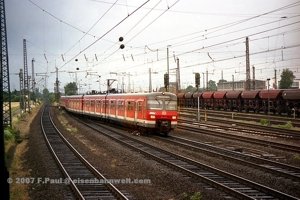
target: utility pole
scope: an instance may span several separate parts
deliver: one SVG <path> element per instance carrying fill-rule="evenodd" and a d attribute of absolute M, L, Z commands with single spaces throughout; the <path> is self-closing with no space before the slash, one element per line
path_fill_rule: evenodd
<path fill-rule="evenodd" d="M 0 96 L 1 106 L 1 120 L 0 118 L 2 124 L 1 128 L 0 149 L 0 154 L 1 158 L 0 162 L 1 178 L 1 187 L 3 192 L 3 196 L 9 199 L 9 185 L 8 183 L 9 173 L 6 166 L 4 142 L 4 127 L 7 126 L 12 127 L 11 106 L 11 95 L 10 91 L 9 70 L 8 52 L 7 41 L 6 19 L 5 12 L 5 5 L 4 0 L 0 0 L 0 12 L 1 20 L 0 18 L 1 29 L 0 27 L 1 35 L 1 63 L 0 78 L 1 76 L 0 84 L 1 92 Z M 3 94 L 6 93 L 6 95 Z"/>
<path fill-rule="evenodd" d="M 35 94 L 35 87 L 36 83 L 35 80 L 34 67 L 34 63 L 35 61 L 33 57 L 32 62 L 32 89 L 33 99 L 35 103 L 35 97 L 36 99 Z"/>
<path fill-rule="evenodd" d="M 25 100 L 24 95 L 24 86 L 23 73 L 23 69 L 20 69 L 19 75 L 20 87 L 20 108 L 23 112 L 25 106 L 24 103 L 25 103 L 24 100 Z"/>
<path fill-rule="evenodd" d="M 275 88 L 273 89 L 277 89 L 277 70 L 275 68 L 274 72 L 275 74 L 274 78 L 275 76 L 275 81 L 274 79 L 275 83 Z"/>
<path fill-rule="evenodd" d="M 250 65 L 249 50 L 249 40 L 247 36 L 246 38 L 246 81 L 245 90 L 250 90 Z"/>
<path fill-rule="evenodd" d="M 179 58 L 176 59 L 177 67 L 176 79 L 177 85 L 176 83 L 177 89 L 177 94 L 180 89 L 181 91 L 180 77 L 180 69 Z"/>
<path fill-rule="evenodd" d="M 234 79 L 234 75 L 232 75 L 232 89 L 234 92 L 235 88 L 234 85 L 235 87 Z"/>
<path fill-rule="evenodd" d="M 169 44 L 167 47 L 167 71 L 168 81 L 169 79 Z M 169 89 L 169 85 L 166 86 L 166 90 L 168 93 Z"/>
<path fill-rule="evenodd" d="M 202 72 L 203 78 L 203 90 L 205 90 L 205 83 L 204 72 Z"/>
<path fill-rule="evenodd" d="M 158 74 L 158 72 L 153 72 L 152 73 L 151 68 L 149 68 L 149 93 L 153 92 L 152 91 L 152 74 Z"/>
<path fill-rule="evenodd" d="M 253 90 L 257 89 L 256 88 L 256 81 L 255 78 L 256 80 L 255 75 L 255 68 L 256 67 L 252 66 L 253 80 Z"/>
<path fill-rule="evenodd" d="M 58 72 L 58 69 L 56 66 L 56 75 L 55 90 L 55 97 L 57 103 L 59 100 L 60 95 L 59 88 Z"/>
<path fill-rule="evenodd" d="M 1 114 L 3 118 L 1 124 L 2 122 L 3 126 L 7 126 L 11 127 L 12 125 L 11 110 L 11 94 L 10 90 L 9 69 L 8 51 L 7 42 L 7 37 L 6 22 L 5 9 L 4 0 L 1 0 L 0 10 L 1 20 L 1 82 L 1 107 L 2 111 Z"/>
<path fill-rule="evenodd" d="M 206 90 L 208 90 L 208 70 L 206 70 Z"/>
<path fill-rule="evenodd" d="M 151 72 L 151 68 L 149 68 L 149 93 L 153 92 L 152 91 L 152 83 Z"/>
<path fill-rule="evenodd" d="M 130 76 L 132 76 L 130 73 L 130 72 L 126 75 L 128 75 L 128 92 L 131 93 L 131 87 Z"/>
<path fill-rule="evenodd" d="M 169 44 L 167 47 L 167 74 L 169 74 Z"/>
<path fill-rule="evenodd" d="M 23 51 L 24 67 L 24 92 L 25 98 L 25 102 L 24 106 L 25 105 L 24 110 L 26 113 L 27 109 L 29 113 L 30 111 L 30 107 L 29 86 L 28 73 L 27 56 L 26 39 L 23 39 Z"/>

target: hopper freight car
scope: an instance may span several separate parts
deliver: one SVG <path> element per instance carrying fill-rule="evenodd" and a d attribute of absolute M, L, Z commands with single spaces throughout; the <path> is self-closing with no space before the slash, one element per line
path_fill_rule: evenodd
<path fill-rule="evenodd" d="M 245 112 L 249 112 L 249 111 L 258 113 L 260 112 L 267 113 L 269 108 L 270 112 L 281 115 L 281 114 L 285 113 L 289 115 L 293 114 L 300 115 L 300 89 L 291 89 L 289 90 L 266 90 L 244 91 L 220 91 L 210 92 L 180 93 L 178 96 L 178 101 L 181 107 L 198 107 L 198 96 L 199 98 L 199 107 L 205 109 L 216 109 Z"/>

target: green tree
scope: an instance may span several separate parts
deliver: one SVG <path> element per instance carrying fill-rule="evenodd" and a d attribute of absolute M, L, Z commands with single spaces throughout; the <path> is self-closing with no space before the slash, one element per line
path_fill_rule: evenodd
<path fill-rule="evenodd" d="M 282 72 L 281 77 L 279 88 L 282 89 L 287 89 L 291 87 L 293 82 L 295 78 L 295 77 L 292 71 L 288 69 L 284 69 Z"/>
<path fill-rule="evenodd" d="M 193 86 L 189 85 L 186 89 L 186 92 L 193 92 L 195 90 Z"/>
<path fill-rule="evenodd" d="M 216 82 L 212 80 L 209 80 L 208 85 L 208 90 L 211 91 L 217 91 L 217 89 Z"/>
<path fill-rule="evenodd" d="M 74 95 L 76 94 L 78 89 L 76 83 L 74 82 L 70 82 L 72 83 L 68 83 L 64 88 L 65 92 L 65 95 Z"/>

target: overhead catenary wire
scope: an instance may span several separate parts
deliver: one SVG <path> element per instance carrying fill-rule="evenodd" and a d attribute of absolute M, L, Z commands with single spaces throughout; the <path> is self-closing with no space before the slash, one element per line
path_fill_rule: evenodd
<path fill-rule="evenodd" d="M 179 2 L 181 0 L 178 0 L 170 6 L 159 15 L 148 24 L 142 29 L 132 37 L 130 39 L 129 38 L 125 44 L 127 44 L 137 37 L 140 34 L 144 31 L 157 20 L 169 10 Z M 112 53 L 108 56 L 107 55 L 106 59 L 115 54 L 118 50 L 118 49 Z M 155 7 L 157 6 L 156 4 Z"/>
<path fill-rule="evenodd" d="M 125 33 L 124 37 L 125 37 L 139 24 L 152 12 L 154 8 L 158 6 L 161 2 L 163 0 L 159 0 L 154 6 L 155 7 L 151 7 L 153 8 L 151 9 L 136 23 Z M 114 54 L 120 49 L 118 47 L 117 49 L 103 59 L 104 60 L 105 60 Z M 112 48 L 117 44 L 117 42 L 115 43 L 110 47 L 103 52 L 105 52 L 109 51 Z M 102 56 L 104 56 L 103 54 Z"/>
<path fill-rule="evenodd" d="M 244 42 L 244 38 L 247 37 L 251 37 L 257 35 L 258 35 L 271 31 L 283 28 L 284 27 L 290 26 L 292 25 L 299 24 L 300 22 L 300 21 L 297 21 L 295 22 L 277 27 L 265 30 L 255 33 L 228 40 L 221 42 L 205 46 L 193 50 L 185 51 L 181 53 L 178 53 L 177 56 L 180 56 L 196 52 L 199 53 L 196 51 L 202 51 L 206 49 L 210 49 L 213 47 L 221 46 L 222 45 L 226 45 L 227 48 L 229 46 L 227 45 L 232 45 L 243 44 Z M 228 44 L 228 43 L 236 41 L 239 41 L 237 40 L 242 40 L 241 42 L 237 42 L 232 44 Z M 136 57 L 140 55 L 142 55 L 145 53 L 141 53 L 139 54 L 135 54 L 134 56 Z M 143 65 L 144 64 L 140 64 L 132 67 L 129 68 L 135 68 L 135 67 Z M 168 58 L 162 58 L 160 61 L 162 60 L 166 60 Z M 158 61 L 153 61 L 153 63 L 158 62 Z M 146 45 L 149 50 L 151 49 Z M 271 37 L 273 36 L 268 36 Z"/>
<path fill-rule="evenodd" d="M 93 37 L 94 38 L 97 36 L 90 34 L 83 30 L 82 30 L 79 28 L 75 26 L 70 23 L 67 22 L 56 16 L 50 12 L 40 6 L 36 3 L 31 0 L 26 0 L 28 1 L 32 4 L 38 8 L 43 12 L 47 14 L 56 20 L 76 30 L 84 34 L 87 34 Z"/>
<path fill-rule="evenodd" d="M 234 26 L 251 20 L 256 18 L 264 16 L 269 14 L 293 7 L 298 6 L 300 5 L 300 1 L 297 1 L 297 2 L 290 4 L 287 5 L 262 14 L 256 15 L 252 17 L 237 21 L 224 24 L 210 28 L 205 29 L 191 33 L 180 36 L 174 37 L 167 40 L 160 41 L 148 44 L 148 45 L 152 45 L 156 44 L 163 43 L 178 39 L 179 38 L 187 37 L 193 35 L 201 33 L 203 33 L 207 35 L 221 30 L 229 28 Z M 215 30 L 212 32 L 208 32 L 212 30 Z"/>
<path fill-rule="evenodd" d="M 291 4 L 282 7 L 259 15 L 246 19 L 248 21 L 249 19 L 258 18 L 256 17 L 261 16 L 274 12 L 291 7 L 298 5 L 300 1 L 297 2 L 292 4 Z M 292 25 L 295 23 L 290 23 L 292 24 L 285 25 L 272 29 L 267 30 L 266 32 L 269 31 L 274 30 L 285 27 L 286 26 Z M 256 27 L 269 24 L 270 23 L 265 23 L 257 26 L 253 26 L 252 28 L 256 28 Z M 236 32 L 234 31 L 231 32 L 226 34 L 220 34 L 223 36 L 232 33 Z M 155 51 L 157 51 L 163 49 L 165 49 L 165 47 L 161 47 L 163 48 L 156 48 L 159 49 Z M 220 27 L 228 25 L 229 24 L 225 24 L 225 25 L 218 26 L 216 27 Z M 201 39 L 203 40 L 197 40 L 199 41 L 197 42 L 207 40 L 205 39 Z M 111 54 L 110 55 L 110 56 L 117 52 L 118 51 L 116 51 Z M 247 36 L 244 36 L 240 38 L 237 38 L 237 40 L 242 38 Z M 282 19 L 280 20 L 276 20 L 275 22 L 281 21 Z M 146 45 L 149 49 L 150 51 L 149 45 Z M 218 36 L 214 36 L 209 39 L 216 37 Z M 297 15 L 293 17 L 297 17 L 300 15 Z M 242 21 L 238 21 L 234 23 L 237 23 Z M 177 46 L 173 44 L 172 44 L 172 46 Z M 245 30 L 249 29 L 250 28 L 246 28 Z M 141 55 L 144 53 L 139 54 Z M 248 35 L 251 36 L 253 35 Z M 274 21 L 272 22 L 274 23 Z M 297 21 L 296 23 L 298 23 Z M 260 34 L 259 32 L 258 34 Z M 195 42 L 194 40 L 193 42 Z M 177 56 L 179 56 L 178 54 Z M 108 58 L 107 56 L 106 58 Z"/>
<path fill-rule="evenodd" d="M 132 12 L 124 18 L 110 29 L 99 38 L 92 43 L 86 47 L 81 51 L 70 59 L 59 68 L 60 69 L 70 62 L 79 55 L 88 49 L 104 37 L 118 26 L 133 14 L 136 12 L 151 0 L 147 0 Z"/>
<path fill-rule="evenodd" d="M 99 22 L 115 5 L 118 1 L 119 0 L 116 0 L 101 16 L 86 32 L 84 34 L 76 43 L 75 41 L 75 44 L 71 46 L 72 47 L 68 49 L 64 54 L 66 54 L 74 48 L 88 33 L 89 35 L 89 33 Z"/>

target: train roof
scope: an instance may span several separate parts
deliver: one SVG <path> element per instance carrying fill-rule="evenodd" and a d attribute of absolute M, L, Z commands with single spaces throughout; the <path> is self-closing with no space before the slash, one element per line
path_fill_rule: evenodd
<path fill-rule="evenodd" d="M 69 96 L 61 96 L 61 98 L 82 98 L 83 95 L 71 95 Z"/>
<path fill-rule="evenodd" d="M 300 98 L 300 89 L 294 89 L 290 90 L 284 90 L 282 94 L 283 99 L 290 100 L 299 100 Z"/>
<path fill-rule="evenodd" d="M 263 99 L 276 99 L 280 97 L 283 91 L 284 90 L 261 90 L 259 93 L 260 98 Z"/>
<path fill-rule="evenodd" d="M 194 92 L 192 97 L 195 98 L 196 98 L 200 97 L 200 99 L 203 93 L 201 92 Z"/>
<path fill-rule="evenodd" d="M 202 97 L 204 99 L 208 99 L 212 98 L 214 92 L 203 92 Z"/>
<path fill-rule="evenodd" d="M 72 98 L 77 98 L 81 97 L 93 99 L 94 98 L 107 96 L 110 97 L 137 97 L 141 96 L 149 98 L 153 98 L 157 96 L 170 96 L 172 100 L 173 99 L 176 100 L 177 98 L 178 97 L 174 94 L 169 92 L 155 92 L 151 93 L 119 93 L 111 94 L 113 93 L 106 95 L 108 94 L 88 95 L 81 95 L 65 96 L 63 97 Z"/>
<path fill-rule="evenodd" d="M 179 98 L 184 98 L 185 93 L 181 93 L 183 92 L 177 94 L 178 99 Z"/>
<path fill-rule="evenodd" d="M 214 99 L 223 99 L 225 96 L 227 92 L 225 91 L 216 91 L 216 93 L 215 91 L 213 95 Z"/>
<path fill-rule="evenodd" d="M 239 98 L 242 92 L 243 91 L 228 91 L 226 94 L 226 98 L 229 99 L 235 99 Z"/>
<path fill-rule="evenodd" d="M 259 91 L 255 90 L 257 91 L 244 91 L 241 93 L 241 97 L 244 99 L 254 99 L 258 97 Z"/>
<path fill-rule="evenodd" d="M 186 94 L 185 92 L 184 98 L 188 99 L 186 98 L 192 98 L 193 93 L 191 92 L 187 92 Z"/>

